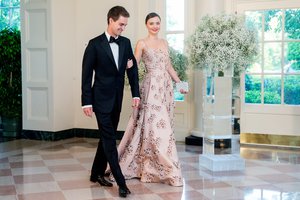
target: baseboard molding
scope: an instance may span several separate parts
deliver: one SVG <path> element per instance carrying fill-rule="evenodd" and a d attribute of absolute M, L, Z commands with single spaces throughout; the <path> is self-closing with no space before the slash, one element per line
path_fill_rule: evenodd
<path fill-rule="evenodd" d="M 187 145 L 202 146 L 203 144 L 203 138 L 201 137 L 199 137 L 191 135 L 189 137 L 188 135 L 185 139 L 185 144 Z"/>
<path fill-rule="evenodd" d="M 201 137 L 190 135 L 185 138 L 185 144 L 188 145 L 203 146 L 203 137 Z M 231 148 L 231 139 L 215 139 L 214 144 L 215 144 L 215 148 Z"/>
<path fill-rule="evenodd" d="M 300 146 L 300 136 L 279 135 L 270 134 L 252 133 L 241 133 L 240 136 L 240 142 L 241 144 L 256 145 L 275 146 L 290 147 L 295 147 L 299 148 Z"/>
<path fill-rule="evenodd" d="M 100 138 L 98 129 L 83 129 L 73 128 L 75 129 L 71 129 L 65 130 L 52 132 L 50 131 L 44 131 L 26 130 L 22 130 L 21 137 L 21 138 L 26 139 L 38 140 L 55 141 L 76 137 L 93 138 Z M 117 131 L 117 140 L 119 140 L 123 137 L 124 131 Z"/>

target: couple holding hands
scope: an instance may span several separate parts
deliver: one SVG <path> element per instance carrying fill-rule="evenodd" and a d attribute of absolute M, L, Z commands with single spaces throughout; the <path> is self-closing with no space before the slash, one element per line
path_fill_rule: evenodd
<path fill-rule="evenodd" d="M 131 193 L 125 182 L 125 179 L 138 178 L 143 182 L 157 182 L 164 183 L 174 186 L 183 186 L 181 169 L 177 153 L 174 134 L 174 106 L 173 81 L 179 84 L 180 80 L 170 61 L 167 41 L 158 37 L 161 20 L 159 14 L 151 13 L 146 16 L 145 23 L 148 30 L 148 36 L 138 41 L 134 53 L 129 39 L 121 35 L 127 24 L 130 15 L 124 7 L 116 6 L 109 10 L 107 17 L 107 30 L 102 34 L 90 40 L 87 46 L 83 57 L 82 72 L 82 106 L 85 115 L 91 117 L 93 112 L 95 113 L 99 129 L 100 138 L 91 171 L 90 181 L 97 182 L 102 186 L 113 187 L 112 183 L 105 179 L 105 175 L 109 173 L 109 178 L 115 180 L 119 188 L 119 197 L 125 197 Z M 131 89 L 133 113 L 130 117 L 125 133 L 117 149 L 116 142 L 116 133 L 120 117 L 123 95 L 125 73 L 126 71 Z M 146 73 L 140 86 L 138 78 L 138 65 L 141 61 L 145 63 Z M 181 89 L 181 93 L 185 94 L 188 92 Z"/>

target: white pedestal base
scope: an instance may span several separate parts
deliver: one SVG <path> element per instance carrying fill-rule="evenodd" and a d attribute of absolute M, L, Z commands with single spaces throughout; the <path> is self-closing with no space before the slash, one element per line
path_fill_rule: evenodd
<path fill-rule="evenodd" d="M 242 158 L 237 154 L 214 155 L 213 155 L 206 154 L 204 155 L 200 155 L 199 158 L 199 165 L 203 167 L 212 171 L 227 171 L 240 170 L 244 170 L 245 168 L 245 160 Z"/>

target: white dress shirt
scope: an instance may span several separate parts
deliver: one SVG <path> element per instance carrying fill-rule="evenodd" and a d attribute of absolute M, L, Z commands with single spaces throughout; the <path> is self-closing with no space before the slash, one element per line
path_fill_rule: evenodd
<path fill-rule="evenodd" d="M 110 46 L 113 54 L 113 56 L 118 70 L 119 51 L 119 46 L 118 44 L 113 42 L 114 43 L 109 43 Z M 107 31 L 105 31 L 105 34 L 109 42 L 111 36 L 109 35 Z M 119 37 L 117 36 L 115 39 L 116 39 Z"/>

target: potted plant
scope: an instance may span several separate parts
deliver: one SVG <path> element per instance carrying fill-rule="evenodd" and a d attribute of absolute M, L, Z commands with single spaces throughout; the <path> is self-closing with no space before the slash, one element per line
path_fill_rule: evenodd
<path fill-rule="evenodd" d="M 22 109 L 22 99 L 21 92 L 22 94 L 21 67 L 21 42 L 20 31 L 16 29 L 11 28 L 7 28 L 0 31 L 0 83 L 0 113 L 2 121 L 3 129 L 3 136 L 10 137 L 19 137 L 21 129 Z"/>

